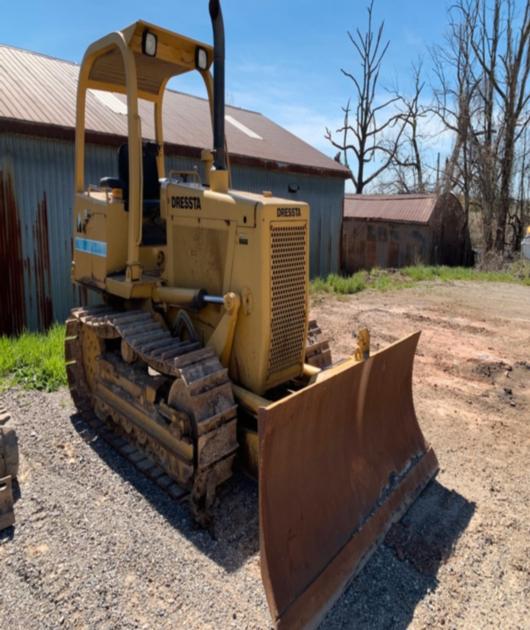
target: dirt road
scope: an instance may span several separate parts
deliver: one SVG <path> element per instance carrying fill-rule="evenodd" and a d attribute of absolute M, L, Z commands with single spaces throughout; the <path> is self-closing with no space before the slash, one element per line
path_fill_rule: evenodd
<path fill-rule="evenodd" d="M 441 466 L 440 474 L 396 527 L 322 623 L 324 628 L 485 627 L 530 628 L 530 289 L 513 285 L 463 283 L 451 285 L 433 285 L 387 293 L 366 292 L 346 298 L 315 298 L 312 312 L 330 338 L 336 359 L 349 353 L 353 345 L 350 331 L 366 324 L 372 331 L 374 350 L 418 329 L 423 330 L 415 366 L 415 401 L 422 428 L 436 450 Z M 217 540 L 194 528 L 186 507 L 171 501 L 85 428 L 76 417 L 67 393 L 46 394 L 12 391 L 0 396 L 15 414 L 22 450 L 20 497 L 16 504 L 17 528 L 0 539 L 0 628 L 70 627 L 81 628 L 268 628 L 270 623 L 259 576 L 256 485 L 238 474 L 223 490 L 223 499 L 216 512 Z"/>

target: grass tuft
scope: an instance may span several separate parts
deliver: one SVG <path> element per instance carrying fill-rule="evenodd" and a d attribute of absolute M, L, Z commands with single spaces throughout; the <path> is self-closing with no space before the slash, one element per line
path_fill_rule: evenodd
<path fill-rule="evenodd" d="M 311 282 L 311 293 L 316 294 L 321 293 L 354 294 L 366 289 L 371 289 L 382 291 L 411 287 L 420 282 L 431 281 L 447 282 L 456 281 L 473 281 L 514 283 L 530 286 L 530 262 L 522 260 L 511 264 L 501 271 L 483 271 L 475 268 L 419 265 L 406 267 L 399 269 L 381 269 L 375 268 L 370 271 L 360 271 L 350 276 L 340 276 L 333 273 L 325 278 L 317 278 Z"/>
<path fill-rule="evenodd" d="M 357 293 L 365 289 L 368 277 L 368 273 L 364 271 L 361 271 L 351 276 L 340 276 L 336 274 L 329 274 L 326 279 L 316 278 L 311 285 L 313 292 L 325 292 L 341 294 L 352 294 Z"/>
<path fill-rule="evenodd" d="M 26 332 L 16 338 L 1 336 L 0 341 L 0 388 L 4 389 L 13 385 L 18 385 L 26 389 L 34 389 L 46 391 L 54 391 L 66 383 L 66 377 L 64 359 L 64 341 L 65 329 L 64 325 L 54 324 L 46 334 Z"/>

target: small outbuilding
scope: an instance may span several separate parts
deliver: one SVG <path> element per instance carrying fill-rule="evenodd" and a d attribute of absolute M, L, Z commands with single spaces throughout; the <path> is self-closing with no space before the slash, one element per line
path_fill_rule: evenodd
<path fill-rule="evenodd" d="M 370 269 L 374 267 L 393 268 L 416 264 L 464 265 L 469 259 L 469 239 L 463 209 L 457 197 L 449 193 L 443 194 L 358 195 L 350 194 L 345 195 L 343 218 L 341 262 L 342 271 L 350 274 L 361 269 Z"/>

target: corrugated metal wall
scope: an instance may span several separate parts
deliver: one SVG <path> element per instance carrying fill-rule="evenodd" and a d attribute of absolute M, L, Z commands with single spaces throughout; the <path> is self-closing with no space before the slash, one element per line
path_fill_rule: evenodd
<path fill-rule="evenodd" d="M 79 304 L 84 296 L 79 295 L 70 282 L 74 149 L 72 142 L 0 133 L 0 259 L 4 276 L 0 282 L 0 334 L 14 334 L 23 328 L 36 329 L 46 328 L 54 320 L 63 321 L 73 304 Z M 275 195 L 306 201 L 311 204 L 311 259 L 310 270 L 312 277 L 338 271 L 344 183 L 342 179 L 273 172 L 235 165 L 232 170 L 234 188 L 258 192 L 270 189 Z M 86 156 L 87 181 L 97 183 L 102 176 L 117 174 L 116 148 L 88 144 Z M 191 169 L 197 162 L 187 158 L 168 157 L 167 169 Z M 300 187 L 297 193 L 289 193 L 289 185 Z"/>
<path fill-rule="evenodd" d="M 361 269 L 371 269 L 375 267 L 386 268 L 394 268 L 421 263 L 426 264 L 434 264 L 433 255 L 432 228 L 428 225 L 412 224 L 395 222 L 373 221 L 351 218 L 345 218 L 343 223 L 342 244 L 342 271 L 351 275 Z"/>
<path fill-rule="evenodd" d="M 31 330 L 47 328 L 53 320 L 63 320 L 73 303 L 79 303 L 81 299 L 70 282 L 70 274 L 72 231 L 73 172 L 74 150 L 73 143 L 55 140 L 46 140 L 19 135 L 0 135 L 0 168 L 3 173 L 3 188 L 14 191 L 7 209 L 18 221 L 21 239 L 21 254 L 22 270 L 19 262 L 10 268 L 10 285 L 23 286 L 24 304 L 14 307 L 23 310 L 23 325 Z M 98 146 L 90 146 L 86 156 L 88 177 L 93 181 L 108 172 L 113 172 L 115 159 L 114 151 Z M 19 327 L 20 318 L 0 332 L 15 333 Z M 4 228 L 3 219 L 0 223 L 0 233 Z M 2 303 L 5 298 L 0 296 Z"/>

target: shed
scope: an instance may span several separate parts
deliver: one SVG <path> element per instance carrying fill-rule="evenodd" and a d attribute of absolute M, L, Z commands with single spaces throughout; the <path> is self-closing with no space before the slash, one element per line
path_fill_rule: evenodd
<path fill-rule="evenodd" d="M 77 293 L 70 281 L 72 250 L 71 210 L 73 197 L 74 134 L 78 64 L 0 44 L 0 266 L 0 334 L 14 334 L 25 328 L 46 329 L 53 320 L 63 320 L 72 306 L 80 303 L 87 297 Z M 339 271 L 340 241 L 345 179 L 350 175 L 348 170 L 260 113 L 234 107 L 226 107 L 227 142 L 232 166 L 232 186 L 237 189 L 258 192 L 268 190 L 277 196 L 305 201 L 311 205 L 310 252 L 310 274 L 314 276 Z M 213 146 L 209 108 L 206 99 L 168 90 L 164 107 L 164 126 L 166 169 L 190 170 L 200 165 L 201 149 Z M 97 183 L 99 178 L 117 173 L 117 148 L 126 140 L 127 112 L 125 96 L 92 90 L 87 97 L 86 172 L 88 182 Z M 154 138 L 152 104 L 140 100 L 143 138 Z"/>
<path fill-rule="evenodd" d="M 341 267 L 345 273 L 353 273 L 360 269 L 399 267 L 421 263 L 426 264 L 464 265 L 469 257 L 469 242 L 463 209 L 457 197 L 450 193 L 442 194 L 357 195 L 351 194 L 345 195 L 342 236 Z"/>

